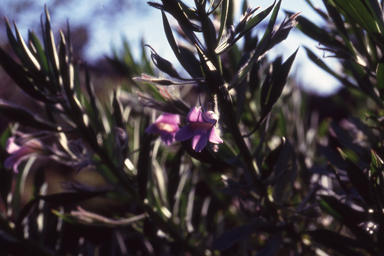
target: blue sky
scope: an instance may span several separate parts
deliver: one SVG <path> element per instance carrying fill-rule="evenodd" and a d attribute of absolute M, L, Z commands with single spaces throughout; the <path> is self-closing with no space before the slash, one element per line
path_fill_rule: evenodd
<path fill-rule="evenodd" d="M 161 12 L 147 5 L 147 1 L 137 0 L 127 0 L 137 4 L 125 5 L 123 11 L 111 16 L 111 9 L 120 7 L 117 0 L 85 0 L 81 1 L 71 1 L 61 2 L 60 8 L 54 10 L 50 9 L 53 29 L 55 33 L 61 28 L 65 28 L 67 19 L 72 24 L 90 24 L 90 39 L 85 51 L 87 61 L 92 61 L 106 55 L 111 56 L 113 47 L 121 50 L 122 38 L 127 38 L 133 49 L 137 49 L 134 55 L 139 56 L 141 49 L 141 40 L 150 45 L 163 57 L 174 63 L 177 68 L 177 62 L 168 44 L 163 31 Z M 327 95 L 335 91 L 339 86 L 333 78 L 319 69 L 310 61 L 306 57 L 305 50 L 300 49 L 292 71 L 307 90 Z M 298 46 L 305 45 L 311 49 L 322 59 L 323 51 L 316 49 L 317 43 L 309 39 L 296 29 L 293 29 L 287 40 L 283 42 L 269 53 L 271 57 L 281 55 L 286 58 L 296 50 Z M 284 10 L 295 12 L 301 11 L 303 16 L 316 23 L 320 22 L 321 18 L 312 10 L 304 0 L 283 0 L 279 17 L 280 22 L 284 17 Z M 53 1 L 35 0 L 34 8 L 26 12 L 23 19 L 15 20 L 25 39 L 32 20 L 38 22 L 45 3 L 49 7 Z M 272 4 L 274 0 L 248 0 L 248 5 L 252 7 L 260 6 L 259 12 Z M 337 62 L 333 59 L 327 58 L 323 60 L 337 70 Z M 240 17 L 242 0 L 234 0 L 237 4 L 238 8 L 237 12 L 238 16 L 235 21 Z M 322 0 L 311 0 L 316 5 L 323 9 Z M 193 0 L 183 0 L 187 4 L 193 7 Z M 6 13 L 0 15 L 7 15 L 11 21 L 15 18 Z M 150 0 L 156 2 L 162 2 L 159 0 Z"/>
<path fill-rule="evenodd" d="M 177 64 L 177 62 L 167 42 L 163 31 L 161 13 L 157 10 L 146 6 L 143 7 L 144 13 L 138 13 L 126 18 L 129 21 L 124 24 L 136 24 L 131 27 L 126 25 L 120 33 L 124 34 L 132 42 L 132 46 L 139 48 L 141 38 L 144 38 L 145 42 L 150 45 L 162 56 Z M 332 93 L 340 87 L 335 79 L 323 71 L 318 69 L 311 61 L 307 59 L 304 49 L 300 49 L 293 70 L 296 78 L 300 80 L 307 90 L 325 95 Z M 315 52 L 319 57 L 323 57 L 323 51 L 316 49 L 317 43 L 309 39 L 299 31 L 294 29 L 286 41 L 283 42 L 277 47 L 270 52 L 271 56 L 283 55 L 285 59 L 294 52 L 299 46 L 304 44 Z M 279 16 L 280 22 L 284 17 L 284 10 L 295 12 L 301 11 L 303 15 L 316 23 L 323 21 L 308 5 L 304 0 L 283 0 Z M 273 3 L 273 0 L 248 0 L 248 4 L 252 7 L 260 6 L 260 11 L 265 9 Z M 327 57 L 324 61 L 334 68 L 337 68 L 337 61 Z M 311 1 L 322 9 L 323 5 L 321 0 Z M 193 0 L 186 0 L 185 3 L 193 7 Z M 239 4 L 239 8 L 237 12 L 240 16 L 241 13 L 240 8 L 241 4 L 238 0 Z M 99 34 L 100 39 L 105 36 L 108 36 L 108 30 L 105 35 Z M 120 41 L 112 43 L 119 47 Z M 89 50 L 92 52 L 93 47 L 99 47 L 98 46 L 90 46 Z M 109 45 L 105 49 L 105 51 L 110 51 Z"/>

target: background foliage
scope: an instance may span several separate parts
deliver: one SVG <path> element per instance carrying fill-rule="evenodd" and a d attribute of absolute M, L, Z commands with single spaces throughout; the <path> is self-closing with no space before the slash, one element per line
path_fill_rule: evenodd
<path fill-rule="evenodd" d="M 2 116 L 0 190 L 0 246 L 4 255 L 308 255 L 383 255 L 384 217 L 382 120 L 384 85 L 384 39 L 383 2 L 372 0 L 323 0 L 326 12 L 315 8 L 309 0 L 308 4 L 323 17 L 326 25 L 321 28 L 304 15 L 289 13 L 279 25 L 276 21 L 282 1 L 275 1 L 265 10 L 253 9 L 244 1 L 240 20 L 235 20 L 233 1 L 227 0 L 214 1 L 196 0 L 193 9 L 177 0 L 147 3 L 161 12 L 165 35 L 183 71 L 178 73 L 176 67 L 144 42 L 140 61 L 134 59 L 129 44 L 125 41 L 123 49 L 106 58 L 114 70 L 110 77 L 99 78 L 97 69 L 74 59 L 69 26 L 55 37 L 47 7 L 41 22 L 42 33 L 40 37 L 30 30 L 27 41 L 6 19 L 6 31 L 10 48 L 0 48 L 0 64 L 21 94 L 15 101 L 0 100 L 0 112 Z M 333 70 L 309 49 L 302 48 L 313 62 L 340 81 L 345 87 L 337 94 L 328 98 L 320 98 L 300 91 L 295 80 L 288 76 L 297 51 L 293 52 L 288 59 L 268 57 L 267 52 L 285 39 L 294 26 L 307 36 L 317 41 L 326 54 L 339 59 L 340 70 Z M 180 127 L 201 125 L 219 133 L 224 143 L 216 145 L 210 142 L 199 153 L 192 147 L 191 139 L 168 145 L 161 140 L 171 124 L 155 121 L 163 112 L 180 115 Z M 203 115 L 211 114 L 215 123 L 191 124 L 189 112 L 196 107 L 201 107 Z M 157 125 L 161 135 L 144 132 L 152 124 Z M 169 19 L 177 20 L 177 26 L 171 27 Z M 261 29 L 261 21 L 266 21 L 267 25 Z M 197 129 L 194 135 L 203 133 Z"/>

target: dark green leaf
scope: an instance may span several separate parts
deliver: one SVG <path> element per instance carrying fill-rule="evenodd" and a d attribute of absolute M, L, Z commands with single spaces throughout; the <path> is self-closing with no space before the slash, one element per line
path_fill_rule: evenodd
<path fill-rule="evenodd" d="M 314 241 L 334 250 L 344 255 L 359 256 L 363 254 L 351 248 L 369 248 L 370 244 L 362 242 L 361 241 L 349 238 L 328 230 L 322 229 L 316 229 L 318 230 L 309 231 L 308 233 Z"/>
<path fill-rule="evenodd" d="M 37 198 L 33 198 L 25 205 L 19 214 L 19 217 L 18 215 L 15 225 L 17 230 L 18 228 L 20 232 L 23 232 L 19 229 L 22 229 L 23 228 L 22 223 L 25 218 L 29 218 L 28 217 L 34 209 L 39 200 Z"/>
<path fill-rule="evenodd" d="M 179 48 L 183 61 L 184 65 L 183 66 L 186 71 L 194 78 L 203 78 L 203 75 L 201 69 L 199 60 L 198 60 L 193 52 L 189 49 L 185 47 L 181 46 Z"/>
<path fill-rule="evenodd" d="M 297 28 L 301 30 L 304 34 L 323 45 L 338 49 L 341 49 L 348 53 L 348 49 L 344 44 L 337 40 L 337 38 L 333 35 L 328 33 L 326 30 L 319 27 L 313 23 L 309 20 L 301 16 L 300 16 L 296 18 L 296 19 L 298 23 Z M 294 13 L 289 13 L 292 14 Z"/>
<path fill-rule="evenodd" d="M 347 148 L 355 152 L 359 158 L 358 160 L 360 161 L 364 161 L 369 162 L 369 150 L 353 142 L 354 138 L 351 137 L 346 130 L 342 129 L 337 123 L 332 121 L 331 123 L 331 127 L 340 143 L 346 148 Z"/>
<path fill-rule="evenodd" d="M 365 4 L 360 0 L 347 0 L 349 1 L 341 0 L 332 0 L 343 10 L 362 27 L 368 32 L 373 33 L 378 33 L 380 32 L 376 20 L 375 20 Z"/>
<path fill-rule="evenodd" d="M 228 86 L 229 89 L 236 87 L 247 75 L 249 71 L 253 68 L 254 64 L 258 61 L 260 56 L 261 56 L 266 52 L 268 48 L 268 44 L 270 41 L 272 34 L 273 28 L 274 28 L 281 2 L 281 0 L 277 3 L 277 4 L 272 14 L 267 28 L 265 32 L 263 37 L 258 44 L 253 54 L 247 63 L 241 68 L 239 70 L 234 77 L 233 77 Z"/>
<path fill-rule="evenodd" d="M 91 108 L 93 116 L 93 121 L 99 120 L 98 119 L 100 114 L 98 108 L 96 104 L 96 98 L 94 88 L 91 82 L 91 79 L 89 69 L 87 64 L 86 63 L 85 70 L 85 79 L 86 77 L 85 84 L 86 90 L 89 97 L 90 103 Z"/>
<path fill-rule="evenodd" d="M 23 60 L 27 67 L 30 72 L 35 73 L 35 74 L 40 72 L 41 68 L 41 67 L 34 55 L 31 53 L 21 36 L 17 28 L 16 24 L 14 24 L 16 32 L 16 34 L 20 48 L 21 52 L 22 52 Z"/>
<path fill-rule="evenodd" d="M 358 64 L 354 62 L 345 62 L 346 66 L 351 70 L 353 76 L 356 80 L 359 86 L 364 93 L 375 101 L 379 106 L 384 107 L 384 104 L 382 99 L 378 96 L 370 79 L 369 76 L 365 70 Z"/>
<path fill-rule="evenodd" d="M 197 78 L 201 78 L 202 76 L 199 63 L 193 53 L 191 53 L 188 49 L 181 47 L 179 48 L 177 44 L 173 35 L 172 30 L 169 23 L 167 18 L 164 12 L 162 11 L 163 24 L 165 33 L 169 44 L 171 47 L 175 55 L 179 62 L 183 67 L 192 77 Z"/>
<path fill-rule="evenodd" d="M 37 195 L 36 198 L 44 201 L 54 205 L 69 205 L 76 204 L 82 201 L 86 200 L 99 196 L 103 195 L 110 191 L 110 189 L 106 190 L 87 192 L 83 192 L 79 193 L 75 192 L 67 192 L 48 195 Z"/>
<path fill-rule="evenodd" d="M 282 242 L 283 241 L 281 236 L 279 235 L 274 235 L 269 239 L 267 243 L 262 249 L 257 252 L 256 256 L 271 256 L 275 255 L 275 254 L 279 248 L 279 247 Z"/>
<path fill-rule="evenodd" d="M 23 61 L 23 56 L 19 45 L 17 41 L 12 32 L 12 30 L 8 20 L 6 17 L 4 17 L 5 21 L 7 34 L 8 40 L 10 44 L 11 45 L 13 50 L 21 61 Z"/>
<path fill-rule="evenodd" d="M 53 101 L 47 98 L 30 80 L 25 72 L 22 67 L 18 64 L 0 47 L 0 64 L 5 71 L 20 88 L 30 96 L 35 99 L 47 103 L 53 103 Z"/>
<path fill-rule="evenodd" d="M 32 44 L 36 50 L 37 54 L 36 53 L 38 61 L 42 66 L 42 70 L 46 73 L 48 73 L 49 69 L 48 62 L 45 53 L 44 49 L 40 41 L 34 32 L 32 31 L 33 32 L 29 32 L 29 40 Z"/>
<path fill-rule="evenodd" d="M 69 62 L 69 59 L 67 51 L 67 47 L 64 35 L 61 31 L 60 35 L 61 37 L 59 55 L 59 63 L 61 71 L 61 75 L 63 80 L 63 84 L 65 92 L 68 98 L 73 98 L 74 92 L 74 72 L 72 63 Z"/>
<path fill-rule="evenodd" d="M 151 134 L 144 133 L 142 137 L 142 144 L 140 148 L 139 156 L 137 166 L 137 178 L 139 197 L 140 195 L 141 200 L 143 200 L 147 198 L 148 187 L 149 183 L 149 178 L 151 170 L 152 165 L 151 156 L 152 147 L 151 144 L 153 137 Z"/>
<path fill-rule="evenodd" d="M 262 165 L 262 167 L 260 171 L 261 173 L 261 179 L 265 179 L 268 178 L 274 169 L 274 167 L 276 164 L 279 158 L 281 152 L 284 146 L 286 141 L 284 137 L 282 138 L 281 139 L 281 143 L 275 149 L 270 152 L 264 161 Z"/>
<path fill-rule="evenodd" d="M 52 131 L 57 132 L 62 131 L 61 127 L 43 120 L 39 118 L 34 114 L 30 112 L 25 109 L 10 103 L 0 100 L 0 113 L 6 116 L 11 120 L 15 121 L 27 126 L 37 128 L 43 130 Z"/>
<path fill-rule="evenodd" d="M 345 159 L 346 163 L 346 169 L 349 179 L 357 191 L 364 200 L 368 205 L 373 206 L 373 199 L 370 193 L 369 186 L 369 182 L 367 177 L 361 169 L 354 163 L 350 160 L 349 159 Z"/>
<path fill-rule="evenodd" d="M 371 245 L 364 242 L 341 235 L 330 230 L 320 229 L 315 229 L 317 230 L 309 231 L 308 234 L 314 239 L 319 242 L 321 241 L 327 243 L 333 243 L 341 246 L 345 246 L 355 248 L 366 248 L 370 246 L 372 246 Z"/>
<path fill-rule="evenodd" d="M 290 71 L 292 65 L 297 53 L 298 49 L 286 60 L 286 62 L 282 64 L 281 68 L 277 71 L 276 75 L 273 75 L 273 79 L 272 83 L 269 88 L 268 94 L 266 98 L 262 98 L 260 99 L 261 103 L 261 107 L 262 111 L 261 115 L 264 117 L 270 112 L 274 104 L 276 103 L 280 96 L 282 92 L 288 78 Z"/>
<path fill-rule="evenodd" d="M 215 240 L 214 241 L 212 246 L 216 249 L 222 251 L 223 251 L 229 248 L 238 242 L 245 239 L 256 232 L 260 230 L 264 230 L 266 228 L 271 227 L 271 224 L 262 221 L 258 221 L 258 222 L 250 224 L 237 227 L 230 230 L 226 232 L 221 236 Z"/>
<path fill-rule="evenodd" d="M 376 69 L 377 87 L 379 91 L 381 99 L 384 100 L 384 57 L 383 57 L 378 64 Z"/>
<path fill-rule="evenodd" d="M 341 77 L 340 75 L 335 72 L 330 68 L 318 57 L 308 48 L 304 46 L 304 48 L 310 60 L 312 61 L 319 67 L 325 71 L 333 76 L 341 82 L 347 87 L 356 90 L 357 88 L 355 85 L 350 82 L 345 78 Z"/>
<path fill-rule="evenodd" d="M 359 225 L 367 220 L 367 214 L 364 212 L 358 211 L 346 205 L 336 198 L 331 196 L 321 195 L 320 206 L 325 212 L 329 214 L 337 220 L 344 224 L 353 231 L 355 235 L 357 235 L 365 240 L 366 242 L 369 236 Z"/>
<path fill-rule="evenodd" d="M 227 22 L 228 10 L 229 4 L 229 0 L 223 0 L 221 6 L 220 26 L 220 28 L 218 34 L 217 41 L 219 44 L 222 39 L 223 33 Z"/>
<path fill-rule="evenodd" d="M 60 67 L 59 58 L 56 50 L 56 46 L 53 33 L 51 29 L 50 20 L 50 15 L 49 15 L 47 7 L 45 6 L 46 21 L 45 24 L 45 41 L 46 53 L 50 61 L 51 67 L 55 76 L 56 82 L 60 81 Z M 60 88 L 56 88 L 56 90 L 58 89 Z M 55 84 L 51 84 L 54 85 L 55 87 Z"/>
<path fill-rule="evenodd" d="M 182 158 L 183 158 L 185 152 L 183 148 L 180 148 L 177 152 L 175 156 L 173 158 L 169 169 L 168 170 L 168 186 L 167 190 L 168 200 L 171 209 L 172 209 L 175 202 L 176 198 L 175 198 L 178 187 L 176 184 L 179 184 L 180 176 L 180 170 L 182 162 Z"/>
<path fill-rule="evenodd" d="M 263 11 L 259 13 L 249 20 L 245 27 L 233 41 L 229 42 L 224 41 L 219 45 L 217 47 L 215 51 L 218 55 L 220 55 L 226 52 L 240 39 L 247 33 L 256 26 L 263 20 L 266 18 L 273 8 L 275 6 L 276 0 L 275 0 L 273 4 Z M 271 17 L 270 22 L 273 20 L 273 24 L 274 24 L 276 20 L 275 20 L 278 9 L 279 9 L 281 0 L 280 0 L 276 6 L 274 12 Z"/>

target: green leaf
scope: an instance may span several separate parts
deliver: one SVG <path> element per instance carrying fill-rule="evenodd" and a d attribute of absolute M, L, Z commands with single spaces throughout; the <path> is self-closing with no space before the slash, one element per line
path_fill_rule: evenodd
<path fill-rule="evenodd" d="M 276 4 L 276 0 L 275 0 L 273 4 L 263 11 L 259 13 L 249 20 L 245 27 L 233 41 L 228 44 L 227 42 L 223 42 L 219 45 L 217 46 L 216 51 L 215 49 L 216 54 L 220 55 L 226 52 L 240 39 L 247 33 L 256 26 L 263 20 L 266 18 Z M 276 16 L 280 6 L 281 0 L 280 0 L 276 6 L 274 11 L 270 20 L 270 24 L 267 29 L 270 29 L 271 21 L 272 21 L 274 26 L 274 24 L 276 20 Z M 264 34 L 267 34 L 267 30 L 266 33 Z"/>
<path fill-rule="evenodd" d="M 144 133 L 142 139 L 142 143 L 139 154 L 137 165 L 137 171 L 138 169 L 137 176 L 138 190 L 140 198 L 143 202 L 147 197 L 150 175 L 151 170 L 152 166 L 151 155 L 152 148 L 151 144 L 153 137 L 151 134 Z"/>
<path fill-rule="evenodd" d="M 37 60 L 34 56 L 30 51 L 22 38 L 17 28 L 16 24 L 14 24 L 18 41 L 23 57 L 24 62 L 25 62 L 27 67 L 29 71 L 36 74 L 37 72 L 38 74 L 41 69 L 41 67 Z"/>
<path fill-rule="evenodd" d="M 319 27 L 313 23 L 309 20 L 301 16 L 300 16 L 295 19 L 298 23 L 296 27 L 302 32 L 309 37 L 323 45 L 338 49 L 341 49 L 345 51 L 345 52 L 349 52 L 348 48 L 342 43 L 333 35 L 329 33 L 324 29 Z M 287 13 L 292 14 L 294 13 L 287 12 Z"/>
<path fill-rule="evenodd" d="M 380 61 L 377 66 L 376 71 L 377 87 L 379 91 L 381 99 L 384 100 L 384 56 Z"/>
<path fill-rule="evenodd" d="M 167 18 L 164 12 L 162 11 L 163 24 L 165 33 L 169 44 L 171 47 L 175 55 L 179 62 L 183 67 L 192 77 L 197 78 L 201 78 L 202 76 L 200 69 L 200 66 L 196 58 L 193 53 L 191 54 L 190 55 L 190 51 L 184 48 L 179 48 L 177 44 L 173 35 L 172 30 L 169 23 Z M 191 61 L 192 63 L 189 62 Z"/>
<path fill-rule="evenodd" d="M 380 31 L 378 27 L 379 25 L 374 18 L 370 12 L 367 8 L 367 5 L 362 2 L 362 0 L 347 0 L 349 1 L 341 0 L 333 0 L 341 9 L 345 11 L 347 15 L 348 15 L 353 19 L 364 29 L 368 32 L 373 33 L 377 33 L 384 32 L 384 31 Z"/>
<path fill-rule="evenodd" d="M 345 27 L 345 25 L 340 13 L 330 2 L 330 0 L 325 0 L 327 1 L 323 1 L 326 8 L 336 27 L 340 34 L 343 39 L 344 43 L 348 48 L 350 53 L 356 58 L 356 54 L 350 40 L 349 35 Z"/>
<path fill-rule="evenodd" d="M 6 17 L 4 17 L 6 26 L 6 30 L 8 39 L 9 42 L 12 47 L 13 50 L 21 61 L 23 61 L 23 56 L 19 45 L 17 41 L 12 32 L 12 30 L 8 20 Z"/>
<path fill-rule="evenodd" d="M 377 103 L 380 107 L 384 107 L 384 103 L 382 99 L 378 96 L 370 79 L 369 76 L 365 70 L 358 64 L 354 62 L 346 62 L 345 64 L 351 71 L 353 76 L 357 82 L 361 90 L 368 96 Z"/>
<path fill-rule="evenodd" d="M 267 28 L 265 32 L 263 37 L 258 44 L 253 54 L 247 63 L 241 68 L 239 70 L 234 76 L 230 82 L 228 86 L 228 91 L 232 88 L 237 86 L 247 75 L 254 65 L 259 59 L 259 57 L 263 55 L 267 50 L 268 48 L 268 44 L 270 41 L 272 34 L 273 28 L 274 28 L 281 2 L 281 0 L 277 3 L 277 4 L 272 14 Z"/>
<path fill-rule="evenodd" d="M 37 117 L 36 118 L 36 114 L 30 112 L 25 109 L 11 103 L 0 100 L 0 113 L 4 115 L 10 119 L 10 120 L 15 121 L 27 126 L 32 127 L 43 130 L 51 131 L 56 132 L 62 131 L 61 127 L 43 120 Z"/>
<path fill-rule="evenodd" d="M 29 40 L 32 44 L 36 50 L 37 54 L 37 59 L 41 66 L 43 71 L 46 73 L 47 73 L 49 72 L 49 68 L 47 59 L 45 53 L 45 51 L 40 41 L 36 35 L 33 31 L 30 31 L 29 34 Z"/>
<path fill-rule="evenodd" d="M 375 20 L 378 25 L 379 25 L 381 33 L 383 36 L 384 30 L 384 22 L 383 11 L 382 7 L 377 0 L 364 0 L 370 12 L 372 13 Z"/>
<path fill-rule="evenodd" d="M 268 240 L 266 245 L 260 250 L 257 252 L 256 256 L 271 256 L 275 255 L 280 245 L 283 241 L 282 237 L 279 235 L 274 235 Z"/>
<path fill-rule="evenodd" d="M 327 248 L 331 248 L 345 255 L 357 256 L 362 255 L 351 248 L 368 248 L 374 244 L 366 243 L 361 241 L 344 236 L 329 230 L 321 229 L 316 229 L 318 230 L 309 231 L 308 234 L 315 241 L 327 247 Z"/>
<path fill-rule="evenodd" d="M 333 76 L 341 82 L 347 87 L 351 89 L 358 90 L 358 89 L 355 85 L 350 82 L 345 78 L 340 76 L 340 75 L 335 72 L 330 68 L 317 56 L 308 48 L 304 46 L 304 48 L 306 51 L 308 58 L 313 62 L 319 67 L 325 71 Z"/>
<path fill-rule="evenodd" d="M 0 64 L 6 72 L 19 87 L 21 89 L 33 98 L 39 101 L 47 103 L 54 103 L 54 101 L 46 97 L 31 81 L 27 76 L 27 75 L 23 68 L 18 64 L 0 47 Z"/>
<path fill-rule="evenodd" d="M 60 67 L 59 58 L 56 50 L 56 46 L 53 33 L 51 29 L 50 20 L 50 16 L 47 7 L 45 6 L 46 21 L 45 24 L 45 41 L 46 53 L 50 61 L 51 67 L 52 68 L 56 83 L 52 83 L 52 85 L 57 86 L 58 86 L 58 88 L 54 88 L 59 91 L 61 85 L 59 84 L 60 78 Z"/>
<path fill-rule="evenodd" d="M 368 205 L 373 206 L 373 199 L 370 193 L 369 186 L 369 181 L 367 177 L 361 169 L 354 163 L 350 160 L 349 159 L 345 159 L 346 163 L 346 169 L 349 179 L 357 191 L 364 200 Z"/>
<path fill-rule="evenodd" d="M 168 169 L 168 175 L 167 192 L 169 205 L 172 210 L 173 207 L 176 200 L 177 202 L 177 194 L 178 186 L 175 184 L 179 184 L 181 177 L 180 173 L 180 169 L 182 165 L 182 159 L 184 155 L 185 151 L 181 146 L 180 148 L 177 152 L 172 159 L 172 161 L 169 168 Z"/>
<path fill-rule="evenodd" d="M 61 38 L 60 42 L 59 59 L 59 63 L 61 72 L 61 76 L 63 81 L 63 85 L 67 98 L 73 98 L 74 94 L 74 71 L 72 63 L 70 63 L 69 57 L 67 51 L 67 47 L 64 35 L 61 31 L 60 33 Z"/>
<path fill-rule="evenodd" d="M 75 192 L 66 192 L 47 195 L 37 195 L 36 198 L 44 201 L 54 205 L 71 205 L 76 204 L 82 201 L 106 194 L 106 193 L 111 191 L 111 189 L 106 189 L 102 190 L 91 191 Z"/>
<path fill-rule="evenodd" d="M 285 228 L 284 224 L 280 226 L 274 226 L 276 225 L 271 223 L 258 220 L 247 225 L 240 226 L 232 229 L 226 232 L 220 237 L 213 241 L 213 247 L 220 250 L 224 250 L 228 248 L 234 244 L 242 240 L 256 232 L 264 232 L 272 234 L 279 232 Z"/>
<path fill-rule="evenodd" d="M 277 228 L 269 223 L 261 221 L 256 221 L 258 222 L 247 224 L 248 225 L 239 226 L 227 231 L 213 242 L 213 247 L 218 250 L 223 251 L 229 248 L 238 242 L 239 242 L 245 239 L 251 235 L 258 231 L 267 230 L 268 230 L 272 227 L 271 231 Z"/>
<path fill-rule="evenodd" d="M 337 220 L 346 225 L 358 238 L 363 239 L 360 241 L 371 241 L 372 238 L 358 225 L 366 221 L 368 217 L 367 213 L 356 210 L 350 207 L 343 203 L 338 199 L 332 196 L 320 195 L 321 200 L 320 201 L 320 206 L 325 212 L 329 214 Z"/>
<path fill-rule="evenodd" d="M 262 167 L 260 171 L 261 173 L 261 179 L 265 179 L 268 178 L 274 169 L 274 167 L 276 164 L 279 158 L 281 152 L 283 148 L 286 141 L 284 137 L 282 138 L 281 139 L 281 143 L 275 149 L 270 152 L 264 161 L 262 165 Z"/>
<path fill-rule="evenodd" d="M 220 43 L 220 42 L 222 39 L 222 38 L 227 21 L 228 11 L 229 4 L 229 0 L 223 0 L 222 4 L 221 5 L 221 11 L 220 24 L 220 28 L 218 33 L 217 42 Z"/>
<path fill-rule="evenodd" d="M 89 97 L 91 109 L 93 116 L 93 121 L 96 122 L 99 117 L 99 111 L 96 102 L 96 98 L 94 88 L 91 82 L 91 79 L 89 69 L 87 64 L 86 62 L 85 69 L 85 85 L 87 93 Z"/>
<path fill-rule="evenodd" d="M 262 98 L 260 99 L 261 103 L 261 116 L 264 117 L 268 115 L 272 108 L 279 98 L 282 92 L 288 78 L 290 71 L 292 65 L 298 51 L 298 48 L 286 61 L 286 62 L 282 64 L 281 68 L 277 71 L 276 75 L 273 75 L 273 79 L 272 83 L 269 88 L 268 94 L 266 98 Z"/>

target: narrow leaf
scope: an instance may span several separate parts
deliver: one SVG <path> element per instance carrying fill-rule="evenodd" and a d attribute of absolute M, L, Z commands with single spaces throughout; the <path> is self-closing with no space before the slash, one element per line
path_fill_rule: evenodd
<path fill-rule="evenodd" d="M 33 32 L 29 32 L 29 40 L 37 51 L 37 59 L 41 66 L 42 66 L 42 70 L 46 73 L 49 71 L 48 62 L 45 53 L 44 49 L 40 41 L 34 32 L 32 31 Z"/>
<path fill-rule="evenodd" d="M 43 130 L 58 132 L 62 130 L 62 128 L 61 127 L 43 120 L 39 118 L 34 114 L 30 112 L 25 109 L 10 103 L 0 100 L 0 113 L 8 117 L 10 120 L 15 121 L 27 126 L 37 128 Z"/>
<path fill-rule="evenodd" d="M 28 70 L 34 73 L 38 73 L 41 69 L 41 67 L 37 60 L 34 56 L 30 51 L 22 38 L 17 28 L 16 24 L 14 24 L 15 30 L 16 30 L 16 34 L 21 51 L 23 56 L 23 60 L 24 60 L 27 66 Z"/>
<path fill-rule="evenodd" d="M 49 103 L 53 103 L 54 101 L 49 99 L 30 81 L 22 67 L 18 64 L 0 47 L 0 64 L 5 71 L 20 88 L 30 96 L 35 99 L 44 102 Z"/>
<path fill-rule="evenodd" d="M 225 27 L 227 23 L 228 10 L 229 4 L 229 0 L 223 0 L 221 6 L 221 11 L 220 24 L 220 28 L 218 34 L 217 41 L 219 44 L 221 40 L 224 32 Z"/>
<path fill-rule="evenodd" d="M 270 41 L 273 29 L 274 28 L 281 2 L 281 0 L 277 3 L 277 4 L 273 12 L 266 30 L 263 37 L 256 47 L 255 51 L 248 62 L 241 68 L 239 70 L 234 77 L 233 77 L 228 86 L 229 88 L 230 89 L 236 86 L 243 80 L 254 65 L 259 59 L 259 57 L 263 55 L 267 50 L 269 41 Z"/>
<path fill-rule="evenodd" d="M 286 60 L 286 62 L 282 64 L 281 68 L 278 71 L 276 75 L 274 75 L 274 78 L 270 87 L 267 97 L 265 98 L 260 99 L 262 104 L 261 106 L 262 112 L 261 114 L 263 117 L 267 115 L 271 110 L 274 104 L 276 103 L 280 96 L 282 92 L 288 78 L 290 71 L 292 65 L 297 53 L 298 49 Z"/>
<path fill-rule="evenodd" d="M 49 15 L 47 7 L 45 6 L 46 19 L 45 26 L 45 45 L 48 57 L 50 61 L 51 65 L 51 67 L 55 76 L 57 82 L 60 83 L 60 70 L 59 72 L 60 65 L 58 55 L 56 50 L 56 46 L 53 33 L 51 29 L 50 20 L 50 15 Z"/>
<path fill-rule="evenodd" d="M 111 190 L 103 190 L 101 191 L 83 192 L 79 193 L 69 192 L 60 193 L 47 195 L 37 195 L 36 198 L 44 201 L 54 205 L 72 205 L 80 202 L 86 200 L 99 196 L 103 195 L 110 191 Z"/>
<path fill-rule="evenodd" d="M 343 10 L 362 27 L 368 32 L 373 33 L 379 33 L 378 25 L 373 17 L 370 12 L 362 2 L 361 0 L 347 0 L 349 1 L 341 0 L 334 0 L 335 3 Z"/>

